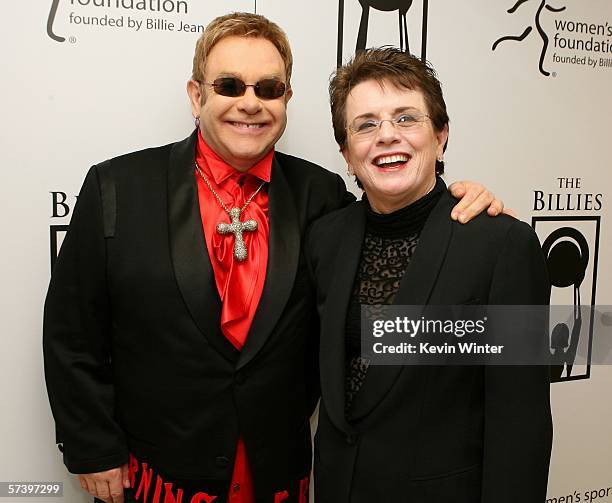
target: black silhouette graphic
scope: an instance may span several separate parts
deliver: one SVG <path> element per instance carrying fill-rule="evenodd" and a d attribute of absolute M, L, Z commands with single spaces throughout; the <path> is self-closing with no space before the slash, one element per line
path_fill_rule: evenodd
<path fill-rule="evenodd" d="M 50 38 L 58 42 L 64 42 L 66 38 L 56 35 L 53 31 L 53 26 L 59 4 L 59 0 L 52 0 L 52 3 L 48 17 L 47 24 L 47 33 Z"/>
<path fill-rule="evenodd" d="M 63 239 L 68 230 L 69 226 L 67 225 L 50 225 L 50 247 L 51 269 L 52 270 L 54 266 L 58 256 L 61 246 L 60 239 Z"/>
<path fill-rule="evenodd" d="M 548 46 L 549 40 L 548 36 L 542 26 L 540 20 L 543 9 L 556 13 L 560 12 L 566 9 L 566 7 L 554 7 L 548 4 L 548 0 L 541 0 L 535 16 L 535 25 L 538 33 L 542 39 L 543 45 L 539 62 L 539 71 L 545 76 L 549 76 L 551 73 L 544 69 L 544 62 Z M 534 26 L 530 26 L 525 29 L 521 35 L 515 36 L 504 36 L 495 41 L 491 49 L 495 51 L 498 45 L 504 41 L 523 41 L 532 31 Z M 518 0 L 507 12 L 512 15 L 521 5 L 532 0 Z"/>
<path fill-rule="evenodd" d="M 555 216 L 532 216 L 532 226 L 540 237 L 543 253 L 546 260 L 552 289 L 551 296 L 551 323 L 552 329 L 550 334 L 551 376 L 552 382 L 565 382 L 590 378 L 595 321 L 596 294 L 601 217 L 597 215 L 591 216 Z M 563 303 L 567 304 L 567 294 L 570 287 L 573 299 L 571 306 L 566 306 L 563 313 L 559 309 Z"/>
<path fill-rule="evenodd" d="M 366 49 L 369 14 L 370 7 L 380 11 L 398 11 L 399 17 L 400 49 L 406 52 L 410 52 L 409 47 L 408 31 L 406 17 L 408 11 L 412 5 L 412 0 L 397 1 L 389 0 L 358 0 L 362 8 L 362 12 L 355 52 Z"/>
<path fill-rule="evenodd" d="M 582 323 L 580 295 L 580 286 L 584 279 L 586 270 L 589 260 L 589 250 L 586 238 L 578 230 L 568 227 L 562 227 L 551 233 L 543 243 L 542 248 L 547 263 L 551 285 L 558 288 L 573 287 L 573 325 L 570 337 L 570 329 L 566 323 L 557 323 L 551 334 L 551 352 L 552 356 L 551 373 L 551 381 L 556 382 L 561 381 L 563 377 L 570 378 L 581 333 Z"/>
<path fill-rule="evenodd" d="M 413 0 L 358 0 L 361 7 L 361 15 L 357 38 L 355 49 L 356 52 L 363 50 L 367 47 L 367 41 L 369 22 L 370 9 L 385 12 L 389 12 L 398 11 L 398 21 L 399 29 L 400 49 L 406 52 L 411 52 L 407 18 L 408 13 L 413 5 Z M 343 26 L 344 12 L 344 0 L 340 0 L 339 5 L 338 51 L 338 66 L 342 65 Z M 423 19 L 421 45 L 421 59 L 425 60 L 426 52 L 427 24 L 428 0 L 423 0 Z"/>

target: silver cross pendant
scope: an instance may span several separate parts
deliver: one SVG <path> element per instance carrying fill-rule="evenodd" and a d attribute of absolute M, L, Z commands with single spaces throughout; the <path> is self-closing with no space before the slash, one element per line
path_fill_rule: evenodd
<path fill-rule="evenodd" d="M 237 208 L 232 208 L 229 213 L 231 224 L 219 223 L 216 227 L 218 233 L 223 235 L 232 233 L 235 237 L 234 250 L 234 256 L 237 261 L 241 262 L 247 259 L 247 249 L 243 237 L 243 231 L 256 231 L 258 226 L 257 222 L 252 219 L 242 222 L 240 220 L 241 209 Z"/>

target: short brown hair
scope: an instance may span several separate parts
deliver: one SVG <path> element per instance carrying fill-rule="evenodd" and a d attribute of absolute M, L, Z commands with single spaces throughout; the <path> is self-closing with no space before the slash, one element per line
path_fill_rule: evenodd
<path fill-rule="evenodd" d="M 271 42 L 278 50 L 285 65 L 287 83 L 289 87 L 293 62 L 291 50 L 286 34 L 278 25 L 261 15 L 241 12 L 235 12 L 215 18 L 210 22 L 197 42 L 193 62 L 192 79 L 199 82 L 203 82 L 206 59 L 215 44 L 226 37 L 235 36 L 262 38 Z"/>
<path fill-rule="evenodd" d="M 346 147 L 347 134 L 346 127 L 346 104 L 348 96 L 354 87 L 363 81 L 374 80 L 381 84 L 388 82 L 400 88 L 419 90 L 423 93 L 428 114 L 436 131 L 442 131 L 449 121 L 440 83 L 433 68 L 426 62 L 395 47 L 369 48 L 359 52 L 347 63 L 337 69 L 330 80 L 329 89 L 331 112 L 335 139 L 341 148 Z M 436 173 L 441 175 L 444 171 L 444 163 L 436 160 Z"/>

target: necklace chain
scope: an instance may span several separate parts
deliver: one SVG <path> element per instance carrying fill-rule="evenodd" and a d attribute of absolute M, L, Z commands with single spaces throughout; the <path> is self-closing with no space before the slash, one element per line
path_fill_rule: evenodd
<path fill-rule="evenodd" d="M 220 196 L 214 189 L 205 175 L 199 166 L 197 162 L 195 162 L 195 166 L 197 171 L 207 186 L 216 198 L 220 204 L 222 208 L 227 212 L 225 213 L 231 214 L 231 212 L 224 203 Z M 244 205 L 239 210 L 239 215 L 243 212 L 253 199 L 259 192 L 262 189 L 266 182 L 264 180 L 259 186 L 253 193 L 246 201 Z"/>

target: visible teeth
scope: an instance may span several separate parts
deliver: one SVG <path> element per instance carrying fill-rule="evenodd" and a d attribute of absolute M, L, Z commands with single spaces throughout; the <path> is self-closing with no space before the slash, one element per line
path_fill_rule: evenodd
<path fill-rule="evenodd" d="M 259 128 L 264 127 L 260 124 L 249 124 L 245 123 L 233 122 L 233 125 L 242 128 L 249 128 L 247 129 L 255 128 Z"/>
<path fill-rule="evenodd" d="M 393 155 L 380 157 L 375 160 L 375 164 L 379 166 L 383 164 L 386 164 L 400 162 L 406 162 L 409 160 L 409 156 L 402 154 L 396 154 L 398 155 Z"/>

